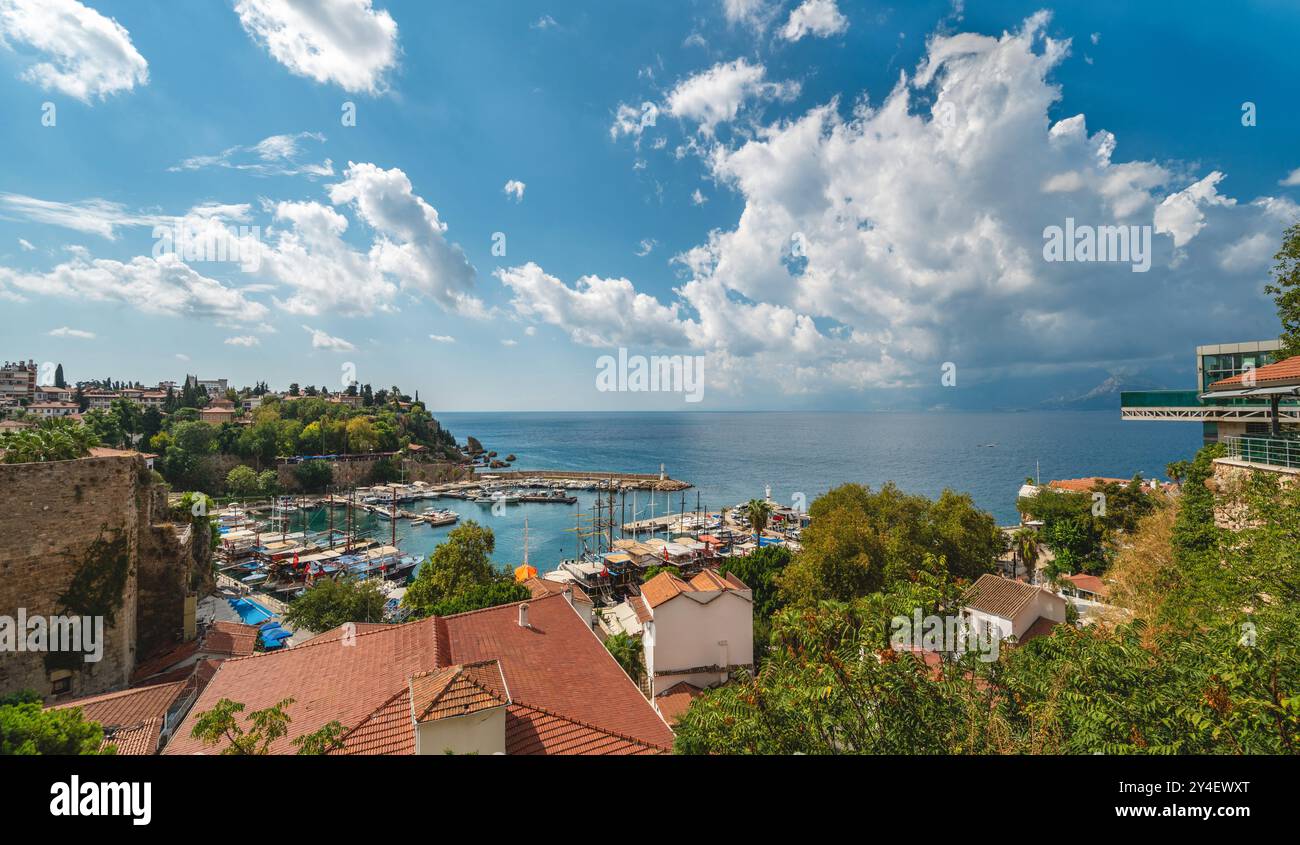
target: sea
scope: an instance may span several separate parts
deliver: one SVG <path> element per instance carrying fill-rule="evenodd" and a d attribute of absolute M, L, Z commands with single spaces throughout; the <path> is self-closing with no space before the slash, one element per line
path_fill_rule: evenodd
<path fill-rule="evenodd" d="M 1201 442 L 1201 426 L 1191 423 L 1121 420 L 1119 409 L 1100 411 L 962 412 L 663 412 L 655 413 L 451 412 L 434 414 L 459 442 L 472 435 L 487 449 L 516 456 L 514 468 L 659 473 L 694 485 L 684 492 L 627 495 L 628 520 L 679 511 L 720 510 L 769 493 L 776 502 L 795 503 L 800 496 L 809 504 L 832 487 L 851 481 L 877 488 L 890 480 L 906 492 L 935 497 L 945 488 L 966 493 L 1003 526 L 1017 523 L 1016 491 L 1028 476 L 1044 480 L 1098 476 L 1163 478 L 1167 462 L 1193 457 Z M 596 493 L 580 491 L 577 504 L 525 503 L 498 508 L 455 499 L 431 500 L 418 506 L 448 508 L 493 529 L 496 543 L 493 559 L 504 570 L 523 561 L 526 518 L 529 562 L 543 573 L 577 552 L 579 514 L 590 518 Z M 361 529 L 391 540 L 393 531 L 403 551 L 422 556 L 431 552 L 452 528 L 383 521 L 369 514 L 361 516 Z M 324 527 L 328 515 L 321 511 L 302 516 L 314 530 Z"/>

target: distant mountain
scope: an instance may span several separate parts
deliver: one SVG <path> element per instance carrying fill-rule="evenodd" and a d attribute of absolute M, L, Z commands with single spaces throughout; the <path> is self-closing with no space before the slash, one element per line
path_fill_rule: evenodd
<path fill-rule="evenodd" d="M 1157 384 L 1149 378 L 1139 375 L 1124 375 L 1110 374 L 1106 379 L 1091 389 L 1081 394 L 1073 396 L 1059 396 L 1045 400 L 1039 404 L 1046 409 L 1088 410 L 1101 409 L 1118 409 L 1120 402 L 1120 392 L 1126 390 L 1142 390 L 1159 389 Z"/>

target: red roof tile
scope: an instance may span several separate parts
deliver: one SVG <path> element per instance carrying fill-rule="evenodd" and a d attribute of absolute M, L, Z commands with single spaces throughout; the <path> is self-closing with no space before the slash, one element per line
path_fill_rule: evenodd
<path fill-rule="evenodd" d="M 569 583 L 563 583 L 538 577 L 534 577 L 524 582 L 525 586 L 530 590 L 532 598 L 536 599 L 547 595 L 562 594 L 565 589 L 572 589 L 574 601 L 590 604 L 594 603 L 580 585 Z"/>
<path fill-rule="evenodd" d="M 195 655 L 199 648 L 199 643 L 196 639 L 178 645 L 165 652 L 158 654 L 143 662 L 138 664 L 132 675 L 133 682 L 142 680 L 164 672 Z"/>
<path fill-rule="evenodd" d="M 518 605 L 514 604 L 359 632 L 349 646 L 337 636 L 324 635 L 294 648 L 225 661 L 165 750 L 165 754 L 217 753 L 189 736 L 196 718 L 223 697 L 244 703 L 248 713 L 292 696 L 290 734 L 272 746 L 273 753 L 293 753 L 292 738 L 316 730 L 334 719 L 350 729 L 337 753 L 407 753 L 414 748 L 411 677 L 459 665 L 496 661 L 511 704 L 507 721 L 509 753 L 629 753 L 637 743 L 652 751 L 671 748 L 672 732 L 591 631 L 559 595 L 531 600 L 528 629 L 518 626 Z"/>
<path fill-rule="evenodd" d="M 523 704 L 512 704 L 507 708 L 506 727 L 506 754 L 511 755 L 639 755 L 668 753 L 670 745 L 658 745 L 590 725 L 553 712 Z M 667 736 L 671 743 L 671 732 Z"/>
<path fill-rule="evenodd" d="M 162 727 L 164 722 L 163 718 L 152 718 L 139 725 L 127 728 L 121 728 L 111 732 L 107 731 L 99 750 L 104 751 L 110 746 L 115 747 L 115 754 L 119 756 L 146 756 L 158 753 Z"/>
<path fill-rule="evenodd" d="M 124 690 L 60 702 L 46 709 L 67 709 L 80 706 L 85 719 L 98 722 L 106 726 L 136 725 L 151 717 L 164 717 L 184 683 L 178 682 Z"/>
<path fill-rule="evenodd" d="M 692 701 L 704 694 L 704 689 L 687 682 L 681 681 L 668 688 L 655 697 L 654 704 L 668 723 L 675 726 L 680 717 L 689 707 Z"/>
<path fill-rule="evenodd" d="M 343 640 L 318 638 L 291 648 L 225 660 L 165 749 L 166 754 L 217 753 L 220 749 L 207 746 L 189 735 L 198 716 L 224 697 L 245 704 L 245 714 L 274 705 L 284 698 L 296 699 L 286 710 L 292 720 L 289 734 L 271 746 L 272 753 L 295 753 L 291 738 L 315 731 L 334 719 L 347 728 L 357 727 L 408 683 L 410 676 L 436 668 L 432 660 L 432 619 L 357 634 L 353 646 Z"/>
<path fill-rule="evenodd" d="M 1100 485 L 1110 483 L 1122 485 L 1128 485 L 1132 479 L 1126 479 L 1102 477 L 1088 477 L 1088 478 L 1053 480 L 1049 482 L 1048 486 L 1055 489 L 1076 492 L 1090 492 Z"/>
<path fill-rule="evenodd" d="M 1075 585 L 1079 589 L 1104 597 L 1109 596 L 1109 588 L 1099 577 L 1092 575 L 1081 573 L 1080 574 L 1064 576 L 1066 579 Z"/>
<path fill-rule="evenodd" d="M 338 747 L 327 752 L 332 755 L 409 755 L 415 752 L 415 733 L 413 728 L 410 689 L 405 687 L 370 714 L 358 725 L 343 736 Z"/>
<path fill-rule="evenodd" d="M 412 676 L 410 687 L 415 722 L 420 723 L 479 712 L 508 704 L 508 699 L 498 661 L 492 660 L 464 665 L 458 665 Z"/>
<path fill-rule="evenodd" d="M 636 615 L 638 620 L 643 624 L 652 620 L 653 618 L 642 597 L 640 596 L 632 596 L 627 600 Z"/>
<path fill-rule="evenodd" d="M 257 626 L 224 621 L 213 622 L 205 636 L 203 650 L 210 653 L 240 657 L 253 654 L 259 632 Z"/>

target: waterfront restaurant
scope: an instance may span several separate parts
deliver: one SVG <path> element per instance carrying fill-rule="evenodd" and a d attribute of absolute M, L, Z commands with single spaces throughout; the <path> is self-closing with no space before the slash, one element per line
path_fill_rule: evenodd
<path fill-rule="evenodd" d="M 1203 443 L 1225 442 L 1231 450 L 1243 444 L 1232 445 L 1240 438 L 1283 436 L 1289 431 L 1300 431 L 1300 400 L 1294 392 L 1267 390 L 1285 385 L 1269 381 L 1265 371 L 1274 367 L 1279 340 L 1260 341 L 1202 346 L 1196 348 L 1197 388 L 1185 390 L 1124 391 L 1121 395 L 1121 413 L 1124 420 L 1193 421 L 1202 423 Z M 1248 373 L 1254 382 L 1253 389 L 1246 383 Z"/>
<path fill-rule="evenodd" d="M 1204 401 L 1216 403 L 1245 401 L 1260 404 L 1267 403 L 1267 420 L 1240 434 L 1223 438 L 1228 446 L 1229 457 L 1249 463 L 1300 469 L 1300 426 L 1295 419 L 1300 409 L 1300 356 L 1296 356 L 1213 382 L 1200 397 Z"/>

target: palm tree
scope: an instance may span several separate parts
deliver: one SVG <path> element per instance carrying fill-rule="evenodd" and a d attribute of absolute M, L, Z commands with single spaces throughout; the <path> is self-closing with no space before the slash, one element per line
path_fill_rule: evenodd
<path fill-rule="evenodd" d="M 619 633 L 607 637 L 604 643 L 607 649 L 632 680 L 639 686 L 645 678 L 645 668 L 641 640 L 626 633 Z"/>
<path fill-rule="evenodd" d="M 1032 582 L 1038 555 L 1039 536 L 1037 530 L 1027 527 L 1021 527 L 1012 534 L 1013 551 L 1013 579 L 1016 575 L 1016 560 L 1024 561 L 1031 581 Z"/>
<path fill-rule="evenodd" d="M 756 499 L 751 499 L 745 506 L 746 515 L 750 522 L 754 533 L 756 546 L 760 544 L 761 532 L 766 528 L 773 509 L 772 503 L 764 500 Z"/>
<path fill-rule="evenodd" d="M 35 428 L 0 435 L 0 450 L 3 454 L 3 463 L 17 463 L 68 460 L 86 456 L 91 446 L 97 445 L 98 441 L 91 431 L 79 422 L 62 418 L 42 419 Z"/>

